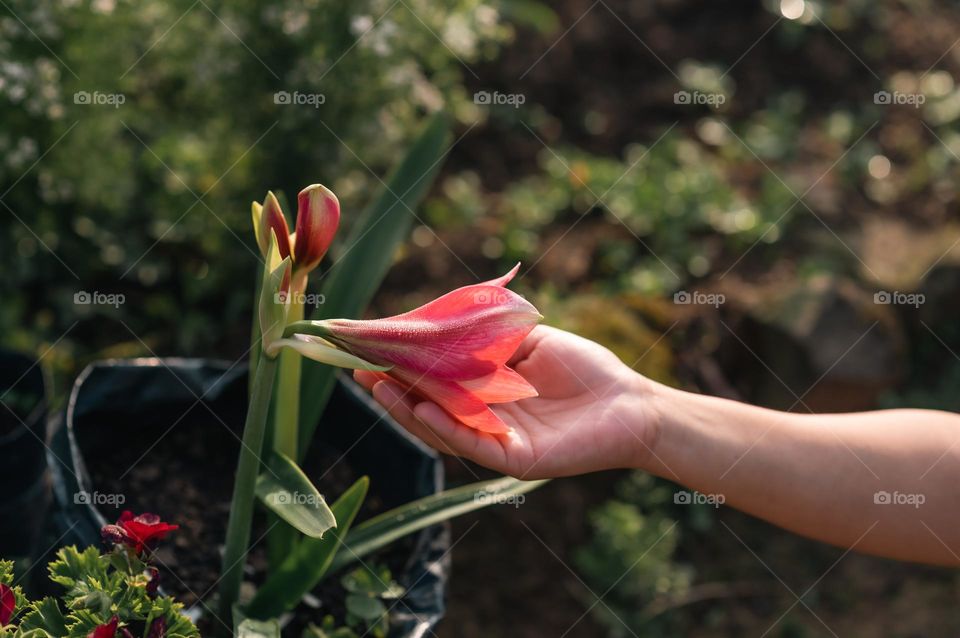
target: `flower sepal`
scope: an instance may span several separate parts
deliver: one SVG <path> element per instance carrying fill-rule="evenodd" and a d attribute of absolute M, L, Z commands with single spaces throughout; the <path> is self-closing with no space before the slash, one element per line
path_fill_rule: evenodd
<path fill-rule="evenodd" d="M 283 337 L 290 303 L 290 290 L 291 262 L 290 257 L 281 258 L 276 235 L 271 232 L 265 264 L 259 302 L 259 316 L 262 348 L 267 357 L 275 357 L 278 349 L 272 344 Z"/>

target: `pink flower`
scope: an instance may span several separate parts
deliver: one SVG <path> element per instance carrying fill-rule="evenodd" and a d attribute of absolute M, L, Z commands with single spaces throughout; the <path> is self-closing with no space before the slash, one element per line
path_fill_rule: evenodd
<path fill-rule="evenodd" d="M 14 614 L 16 603 L 16 597 L 12 588 L 4 584 L 0 584 L 0 626 L 5 626 L 9 624 Z"/>
<path fill-rule="evenodd" d="M 178 529 L 178 525 L 174 525 L 163 522 L 156 514 L 146 513 L 135 516 L 131 511 L 124 511 L 115 525 L 105 525 L 100 532 L 104 540 L 112 544 L 123 544 L 134 549 L 137 553 L 141 553 L 155 542 L 164 538 L 171 531 Z"/>
<path fill-rule="evenodd" d="M 279 202 L 272 192 L 268 192 L 263 204 L 253 202 L 252 213 L 257 241 L 262 254 L 266 256 L 269 246 L 270 231 L 276 235 L 281 259 L 291 256 L 295 278 L 303 278 L 318 265 L 330 246 L 338 228 L 340 219 L 340 204 L 334 193 L 322 185 L 314 184 L 303 189 L 298 195 L 298 208 L 295 233 L 291 233 Z"/>
<path fill-rule="evenodd" d="M 374 374 L 391 379 L 421 398 L 435 402 L 457 420 L 475 429 L 492 433 L 505 433 L 510 429 L 487 405 L 537 396 L 537 390 L 506 364 L 526 336 L 542 317 L 533 305 L 504 287 L 518 272 L 519 264 L 505 275 L 492 281 L 459 288 L 419 308 L 397 316 L 373 320 L 336 319 L 309 323 L 316 335 L 296 334 L 282 344 L 294 348 L 306 356 L 337 365 L 328 354 L 331 344 L 366 362 L 388 368 Z"/>

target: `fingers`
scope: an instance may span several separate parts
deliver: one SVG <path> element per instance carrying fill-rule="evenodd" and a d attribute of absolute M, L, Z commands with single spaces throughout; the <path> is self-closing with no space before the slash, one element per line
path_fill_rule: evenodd
<path fill-rule="evenodd" d="M 355 381 L 365 388 L 369 391 L 372 391 L 373 387 L 379 379 L 373 372 L 362 370 L 355 370 L 353 376 Z"/>
<path fill-rule="evenodd" d="M 505 459 L 504 449 L 496 436 L 476 430 L 458 422 L 437 405 L 429 402 L 414 403 L 411 395 L 407 394 L 401 386 L 392 382 L 374 379 L 372 390 L 373 397 L 392 415 L 402 427 L 431 447 L 442 453 L 466 458 L 496 470 L 503 466 Z M 370 380 L 359 375 L 358 382 L 365 385 Z"/>
<path fill-rule="evenodd" d="M 406 394 L 402 387 L 390 381 L 375 380 L 372 390 L 373 397 L 399 422 L 406 427 L 412 422 L 416 422 L 417 418 L 413 411 L 413 401 Z"/>
<path fill-rule="evenodd" d="M 506 458 L 503 445 L 497 435 L 482 432 L 458 422 L 436 404 L 428 402 L 421 402 L 414 407 L 414 414 L 433 438 L 441 442 L 442 447 L 431 444 L 436 449 L 467 458 L 489 468 L 502 471 Z M 498 436 L 510 438 L 511 434 Z"/>

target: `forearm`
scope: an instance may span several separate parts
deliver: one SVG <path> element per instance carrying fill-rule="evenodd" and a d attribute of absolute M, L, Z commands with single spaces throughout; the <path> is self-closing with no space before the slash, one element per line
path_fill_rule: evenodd
<path fill-rule="evenodd" d="M 772 411 L 732 401 L 688 393 L 658 386 L 651 398 L 655 405 L 657 436 L 650 450 L 645 451 L 641 464 L 645 469 L 705 494 L 722 494 L 726 504 L 808 537 L 863 552 L 900 559 L 942 564 L 960 564 L 960 415 L 924 410 L 895 410 L 856 414 L 804 415 Z M 888 493 L 901 503 L 877 503 L 877 494 Z"/>

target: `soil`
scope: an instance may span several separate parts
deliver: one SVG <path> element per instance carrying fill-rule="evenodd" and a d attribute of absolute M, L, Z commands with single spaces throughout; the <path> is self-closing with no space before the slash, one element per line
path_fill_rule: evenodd
<path fill-rule="evenodd" d="M 200 415 L 206 424 L 183 423 L 160 438 L 157 431 L 132 429 L 130 438 L 120 441 L 112 438 L 105 447 L 91 440 L 82 442 L 93 487 L 102 494 L 123 496 L 115 509 L 99 508 L 108 519 L 126 509 L 136 512 L 155 512 L 164 520 L 178 524 L 180 528 L 157 547 L 156 554 L 163 589 L 188 607 L 200 604 L 209 612 L 219 574 L 239 442 L 238 433 Z M 302 466 L 323 495 L 337 495 L 346 490 L 358 477 L 337 451 L 315 444 Z M 319 623 L 327 613 L 342 621 L 344 592 L 338 577 L 325 579 L 312 593 L 316 599 L 299 607 L 289 627 L 290 635 L 298 636 L 308 622 Z M 254 522 L 246 579 L 256 584 L 263 583 L 267 568 L 265 531 L 268 527 L 264 516 L 258 516 Z M 376 555 L 369 564 L 386 564 L 396 576 L 413 546 L 400 542 L 382 554 Z M 381 501 L 373 491 L 368 496 L 357 520 L 362 520 L 384 509 Z M 202 635 L 213 633 L 208 613 L 198 624 Z M 205 411 L 196 405 L 190 412 Z M 184 420 L 190 422 L 195 413 Z"/>

